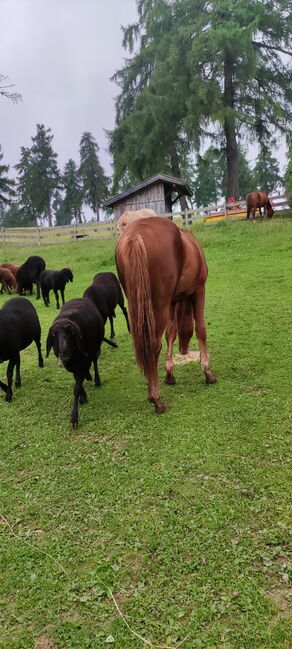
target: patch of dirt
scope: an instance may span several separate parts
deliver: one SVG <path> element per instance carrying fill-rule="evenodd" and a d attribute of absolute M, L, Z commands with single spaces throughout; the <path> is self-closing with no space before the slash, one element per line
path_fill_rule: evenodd
<path fill-rule="evenodd" d="M 177 353 L 173 355 L 173 359 L 174 365 L 183 365 L 192 362 L 198 362 L 200 359 L 200 353 L 197 351 L 190 351 L 189 353 L 184 355 L 180 353 Z"/>
<path fill-rule="evenodd" d="M 34 649 L 54 649 L 54 644 L 51 638 L 50 638 L 47 636 L 43 635 L 41 636 L 35 640 Z"/>
<path fill-rule="evenodd" d="M 281 589 L 275 589 L 275 590 L 267 592 L 268 596 L 279 609 L 277 613 L 273 617 L 270 624 L 275 624 L 281 618 L 289 618 L 292 614 L 292 605 L 290 601 L 289 603 L 288 596 L 288 591 Z"/>

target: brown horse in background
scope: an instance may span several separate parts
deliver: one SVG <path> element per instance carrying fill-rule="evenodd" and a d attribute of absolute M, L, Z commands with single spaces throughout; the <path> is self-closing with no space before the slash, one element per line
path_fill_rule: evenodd
<path fill-rule="evenodd" d="M 187 353 L 190 339 L 193 333 L 194 323 L 199 344 L 201 366 L 205 374 L 206 382 L 211 384 L 217 382 L 210 369 L 206 345 L 206 328 L 204 318 L 205 284 L 208 272 L 204 255 L 197 241 L 190 232 L 181 231 L 174 223 L 160 217 L 155 217 L 137 221 L 128 226 L 126 231 L 117 244 L 116 253 L 116 264 L 120 280 L 128 299 L 131 328 L 137 361 L 148 381 L 148 400 L 153 402 L 157 413 L 165 412 L 165 406 L 160 398 L 158 378 L 158 360 L 161 349 L 161 342 L 163 334 L 166 329 L 168 348 L 166 367 L 166 383 L 174 383 L 172 353 L 172 347 L 178 329 L 180 349 L 183 353 Z"/>
<path fill-rule="evenodd" d="M 273 216 L 274 212 L 270 201 L 267 192 L 251 192 L 246 195 L 247 215 L 247 219 L 249 219 L 251 212 L 255 220 L 256 209 L 259 209 L 260 217 L 262 216 L 261 212 L 261 208 L 264 207 L 264 213 L 270 218 Z"/>

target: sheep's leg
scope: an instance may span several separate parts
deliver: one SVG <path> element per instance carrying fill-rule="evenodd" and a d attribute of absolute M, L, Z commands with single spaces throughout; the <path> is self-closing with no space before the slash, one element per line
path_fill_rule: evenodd
<path fill-rule="evenodd" d="M 14 367 L 16 363 L 16 359 L 15 358 L 11 359 L 10 359 L 8 364 L 7 371 L 7 383 L 8 383 L 5 401 L 10 402 L 11 402 L 12 398 L 12 387 L 13 373 Z"/>
<path fill-rule="evenodd" d="M 47 291 L 45 290 L 43 290 L 42 293 L 44 303 L 47 308 L 49 305 L 49 295 Z"/>
<path fill-rule="evenodd" d="M 120 307 L 124 315 L 127 325 L 128 332 L 130 333 L 130 325 L 129 321 L 128 314 L 126 307 L 124 305 L 120 304 Z"/>
<path fill-rule="evenodd" d="M 74 375 L 75 380 L 75 384 L 73 390 L 74 398 L 73 403 L 73 407 L 71 417 L 71 423 L 73 428 L 75 428 L 78 424 L 78 405 L 80 396 L 82 393 L 83 385 L 82 387 L 83 380 L 80 376 Z"/>
<path fill-rule="evenodd" d="M 100 353 L 99 351 L 96 356 L 93 360 L 94 372 L 94 383 L 96 387 L 100 387 L 101 386 L 101 382 L 99 374 L 98 366 L 97 364 Z"/>
<path fill-rule="evenodd" d="M 84 388 L 82 384 L 80 389 L 79 396 L 79 404 L 81 405 L 87 402 L 87 396 Z"/>
<path fill-rule="evenodd" d="M 40 299 L 40 284 L 37 280 L 36 283 L 36 299 Z"/>
<path fill-rule="evenodd" d="M 44 363 L 41 350 L 41 343 L 40 339 L 35 341 L 37 347 L 38 353 L 38 364 L 40 368 L 44 367 Z"/>
<path fill-rule="evenodd" d="M 115 337 L 115 335 L 113 323 L 113 315 L 111 314 L 109 315 L 110 325 L 110 338 L 112 341 Z"/>
<path fill-rule="evenodd" d="M 65 302 L 64 293 L 64 289 L 60 289 L 62 301 L 63 306 Z"/>
<path fill-rule="evenodd" d="M 56 305 L 58 310 L 60 308 L 59 301 L 58 291 L 55 289 L 53 289 L 54 291 L 55 296 L 56 300 Z"/>
<path fill-rule="evenodd" d="M 20 356 L 18 353 L 18 356 L 16 360 L 16 374 L 15 383 L 15 387 L 21 387 L 20 367 Z"/>
<path fill-rule="evenodd" d="M 0 389 L 1 389 L 6 393 L 7 393 L 7 389 L 8 389 L 6 384 L 4 384 L 1 380 L 0 382 Z"/>

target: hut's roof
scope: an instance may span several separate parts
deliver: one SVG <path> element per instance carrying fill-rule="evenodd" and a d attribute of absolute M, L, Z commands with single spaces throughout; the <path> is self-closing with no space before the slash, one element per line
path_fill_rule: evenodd
<path fill-rule="evenodd" d="M 144 189 L 145 188 L 158 182 L 163 182 L 170 189 L 179 193 L 179 195 L 185 195 L 192 196 L 192 192 L 184 179 L 166 175 L 161 173 L 159 173 L 134 186 L 107 200 L 105 204 L 107 207 L 111 207 L 122 200 L 128 196 Z"/>

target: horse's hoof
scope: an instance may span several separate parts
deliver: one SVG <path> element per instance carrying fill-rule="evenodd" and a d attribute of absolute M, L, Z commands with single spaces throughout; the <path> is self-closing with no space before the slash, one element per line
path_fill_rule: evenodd
<path fill-rule="evenodd" d="M 211 384 L 216 384 L 217 382 L 217 381 L 216 377 L 212 374 L 210 373 L 207 377 L 207 374 L 205 378 L 206 380 L 206 384 L 213 385 Z"/>
<path fill-rule="evenodd" d="M 86 395 L 80 395 L 79 400 L 79 404 L 82 405 L 87 402 L 87 398 Z"/>
<path fill-rule="evenodd" d="M 5 401 L 10 403 L 12 400 L 12 393 L 7 393 L 5 397 Z"/>
<path fill-rule="evenodd" d="M 176 384 L 176 380 L 174 376 L 175 375 L 166 375 L 165 380 L 165 384 L 170 385 L 174 385 Z"/>
<path fill-rule="evenodd" d="M 15 381 L 15 386 L 16 388 L 20 388 L 21 386 L 21 381 Z"/>
<path fill-rule="evenodd" d="M 166 409 L 166 406 L 161 402 L 153 404 L 155 405 L 155 413 L 157 414 L 161 414 L 165 413 Z"/>
<path fill-rule="evenodd" d="M 78 421 L 73 420 L 71 421 L 72 427 L 73 429 L 77 428 L 78 424 Z"/>

